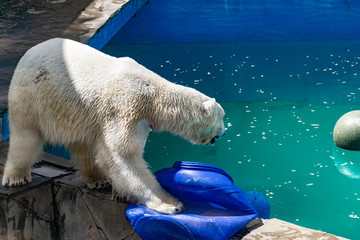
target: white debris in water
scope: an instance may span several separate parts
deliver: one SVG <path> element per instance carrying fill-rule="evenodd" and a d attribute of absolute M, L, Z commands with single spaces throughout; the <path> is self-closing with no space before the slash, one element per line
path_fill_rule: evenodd
<path fill-rule="evenodd" d="M 350 218 L 359 219 L 360 219 L 360 217 L 353 212 L 349 215 Z"/>

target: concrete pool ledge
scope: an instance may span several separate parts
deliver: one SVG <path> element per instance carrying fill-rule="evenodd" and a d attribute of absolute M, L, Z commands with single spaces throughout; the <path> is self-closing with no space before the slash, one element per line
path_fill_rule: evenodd
<path fill-rule="evenodd" d="M 320 231 L 315 230 L 303 227 L 287 222 L 278 219 L 272 218 L 274 219 L 261 220 L 263 221 L 263 225 L 257 228 L 252 230 L 247 235 L 239 239 L 248 240 L 256 240 L 260 239 L 265 240 L 273 240 L 277 239 L 286 240 L 296 240 L 294 239 L 301 240 L 345 240 L 345 238 L 340 237 Z"/>
<path fill-rule="evenodd" d="M 125 211 L 128 203 L 119 203 L 111 200 L 111 189 L 101 190 L 91 190 L 87 188 L 76 166 L 71 161 L 46 153 L 42 153 L 32 170 L 33 182 L 24 186 L 12 188 L 0 186 L 0 239 L 91 239 L 97 240 L 106 239 L 118 239 L 137 240 L 141 239 L 136 233 L 126 218 Z M 306 228 L 277 219 L 256 219 L 232 238 L 234 240 L 256 240 L 260 239 L 269 240 L 275 239 L 282 240 L 304 239 L 309 240 L 344 240 L 345 238 L 338 237 L 327 233 Z M 6 158 L 8 143 L 3 141 L 0 145 L 0 179 L 2 179 L 2 173 Z"/>
<path fill-rule="evenodd" d="M 92 3 L 94 6 L 84 10 L 76 21 L 83 24 L 92 26 L 88 28 L 88 32 L 80 36 L 79 37 L 79 41 L 82 42 L 99 50 L 107 44 L 111 39 L 128 21 L 132 17 L 136 14 L 136 12 L 148 2 L 148 0 L 114 0 L 110 1 L 106 0 L 97 0 Z M 99 16 L 96 15 L 100 12 L 103 14 Z M 93 16 L 98 16 L 94 19 Z"/>

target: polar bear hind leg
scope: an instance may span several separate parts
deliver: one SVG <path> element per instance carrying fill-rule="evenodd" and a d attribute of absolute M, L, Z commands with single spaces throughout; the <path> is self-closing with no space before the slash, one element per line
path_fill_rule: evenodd
<path fill-rule="evenodd" d="M 88 188 L 93 189 L 101 189 L 109 187 L 111 185 L 109 180 L 106 176 L 104 172 L 98 166 L 95 161 L 94 153 L 91 146 L 84 143 L 73 143 L 68 146 L 68 150 L 70 151 L 72 157 L 77 163 L 79 167 L 81 173 L 86 183 Z"/>
<path fill-rule="evenodd" d="M 10 144 L 7 161 L 5 166 L 4 173 L 2 181 L 2 186 L 19 186 L 31 182 L 31 172 L 30 174 L 31 167 L 42 149 L 44 142 L 39 133 L 33 130 L 29 129 L 19 129 L 15 127 L 11 127 L 11 131 Z"/>

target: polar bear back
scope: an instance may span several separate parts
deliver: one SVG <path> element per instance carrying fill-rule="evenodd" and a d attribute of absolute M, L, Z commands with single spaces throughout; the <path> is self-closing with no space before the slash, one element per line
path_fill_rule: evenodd
<path fill-rule="evenodd" d="M 124 119 L 131 114 L 133 118 L 135 109 L 138 115 L 142 113 L 137 108 L 141 100 L 150 100 L 145 97 L 152 95 L 155 84 L 170 84 L 159 76 L 147 69 L 130 58 L 118 58 L 112 57 L 83 44 L 68 39 L 51 39 L 28 50 L 18 63 L 11 82 L 9 92 L 9 107 L 10 115 L 13 125 L 30 125 L 24 118 L 37 125 L 31 127 L 40 129 L 49 141 L 54 136 L 61 136 L 65 126 L 74 134 L 79 132 L 90 133 L 84 128 L 91 128 L 96 131 L 97 126 L 103 125 L 104 118 L 115 113 Z M 63 143 L 66 139 L 77 139 L 78 135 L 55 140 Z M 81 135 L 81 139 L 90 137 Z"/>
<path fill-rule="evenodd" d="M 28 50 L 18 64 L 18 69 L 25 70 L 28 76 L 24 79 L 24 77 L 17 77 L 18 72 L 16 71 L 11 84 L 16 84 L 18 79 L 24 84 L 26 83 L 30 84 L 37 81 L 39 77 L 42 77 L 45 73 L 51 75 L 46 79 L 51 82 L 53 87 L 62 89 L 64 86 L 71 85 L 78 91 L 93 90 L 95 89 L 100 90 L 109 85 L 113 88 L 118 84 L 124 90 L 129 87 L 132 88 L 129 84 L 133 85 L 137 81 L 144 81 L 145 79 L 139 76 L 156 75 L 133 60 L 127 57 L 121 58 L 117 58 L 107 55 L 88 46 L 71 40 L 58 38 L 46 41 Z M 126 75 L 137 75 L 140 77 L 131 77 L 132 82 L 127 81 Z"/>

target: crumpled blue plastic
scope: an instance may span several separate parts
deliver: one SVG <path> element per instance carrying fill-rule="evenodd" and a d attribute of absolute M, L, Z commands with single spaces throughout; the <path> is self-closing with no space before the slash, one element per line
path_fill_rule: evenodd
<path fill-rule="evenodd" d="M 127 218 L 139 236 L 144 240 L 168 240 L 179 239 L 183 240 L 187 239 L 196 240 L 215 240 L 229 239 L 258 215 L 250 203 L 247 196 L 239 187 L 235 185 L 232 178 L 222 169 L 209 164 L 177 161 L 172 167 L 159 170 L 155 174 L 160 184 L 164 188 L 171 194 L 184 203 L 186 208 L 184 212 L 177 214 L 163 214 L 143 206 L 132 204 L 129 205 L 126 211 Z"/>

